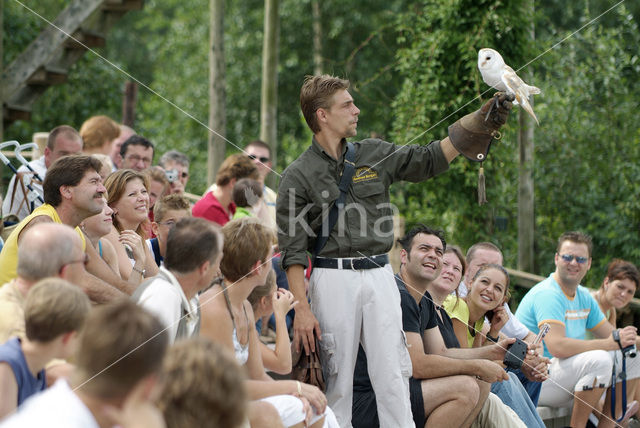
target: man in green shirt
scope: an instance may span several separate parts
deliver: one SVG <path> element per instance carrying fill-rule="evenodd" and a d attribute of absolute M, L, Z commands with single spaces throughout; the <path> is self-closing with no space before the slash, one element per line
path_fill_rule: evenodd
<path fill-rule="evenodd" d="M 410 409 L 408 379 L 411 374 L 411 364 L 402 330 L 400 298 L 386 254 L 393 245 L 393 212 L 388 193 L 389 185 L 398 180 L 422 181 L 446 170 L 449 163 L 460 153 L 475 161 L 484 160 L 494 134 L 506 121 L 513 98 L 501 93 L 479 110 L 462 118 L 448 129 L 450 136 L 425 146 L 398 146 L 375 138 L 355 142 L 355 171 L 336 225 L 330 232 L 327 218 L 331 207 L 340 194 L 338 183 L 345 164 L 347 148 L 346 138 L 356 136 L 359 111 L 348 91 L 349 81 L 330 76 L 307 76 L 301 90 L 301 108 L 308 125 L 314 134 L 311 145 L 283 174 L 278 194 L 276 214 L 281 263 L 297 301 L 293 342 L 307 351 L 315 349 L 314 334 L 318 337 L 327 387 L 327 398 L 341 426 L 351 427 L 353 372 L 360 341 L 367 355 L 371 380 L 378 399 L 378 412 L 381 426 L 405 427 L 414 426 Z M 330 233 L 326 245 L 316 254 L 309 292 L 311 307 L 307 302 L 304 281 L 304 268 L 308 266 L 307 252 L 314 250 L 318 233 L 322 228 Z"/>

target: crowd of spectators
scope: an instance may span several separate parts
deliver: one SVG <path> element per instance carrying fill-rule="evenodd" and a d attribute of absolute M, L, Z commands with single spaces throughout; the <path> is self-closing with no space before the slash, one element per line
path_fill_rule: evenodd
<path fill-rule="evenodd" d="M 599 290 L 589 291 L 580 284 L 591 265 L 593 246 L 587 234 L 569 231 L 559 238 L 555 256 L 555 271 L 529 291 L 520 303 L 511 301 L 511 284 L 499 246 L 479 241 L 465 252 L 446 242 L 444 232 L 421 224 L 397 239 L 401 263 L 394 274 L 386 255 L 394 241 L 387 209 L 389 184 L 397 180 L 422 181 L 444 171 L 459 153 L 472 160 L 486 157 L 492 134 L 505 122 L 512 104 L 504 94 L 453 125 L 448 138 L 398 152 L 397 146 L 374 138 L 347 145 L 345 138 L 355 136 L 359 112 L 348 90 L 348 81 L 324 75 L 306 79 L 301 92 L 301 109 L 314 136 L 310 148 L 284 172 L 278 194 L 264 183 L 272 168 L 270 147 L 258 139 L 222 162 L 214 182 L 200 198 L 187 194 L 190 159 L 174 149 L 158 156 L 154 142 L 105 116 L 90 117 L 78 130 L 63 124 L 51 130 L 43 155 L 21 168 L 8 184 L 3 206 L 6 238 L 0 254 L 0 426 L 120 427 L 410 427 L 415 426 L 544 427 L 536 406 L 572 406 L 571 425 L 626 426 L 638 412 L 640 358 L 631 358 L 633 346 L 640 343 L 635 326 L 619 326 L 618 311 L 627 306 L 640 284 L 639 270 L 629 261 L 613 260 Z M 319 353 L 327 389 L 291 378 L 293 353 Z M 516 367 L 508 362 L 507 348 L 521 344 L 525 347 Z M 610 374 L 624 367 L 628 403 L 619 396 L 621 382 Z M 30 182 L 42 201 L 33 198 L 24 185 Z M 538 341 L 539 332 L 548 325 L 548 334 Z"/>

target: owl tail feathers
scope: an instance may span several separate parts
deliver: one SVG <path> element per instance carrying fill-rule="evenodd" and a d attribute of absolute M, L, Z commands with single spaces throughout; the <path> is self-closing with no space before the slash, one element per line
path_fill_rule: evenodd
<path fill-rule="evenodd" d="M 522 107 L 535 121 L 538 126 L 539 126 L 539 122 L 527 98 L 521 98 L 519 103 Z"/>
<path fill-rule="evenodd" d="M 540 88 L 534 86 L 526 85 L 526 88 L 530 96 L 531 95 L 536 95 L 541 93 L 541 92 Z"/>

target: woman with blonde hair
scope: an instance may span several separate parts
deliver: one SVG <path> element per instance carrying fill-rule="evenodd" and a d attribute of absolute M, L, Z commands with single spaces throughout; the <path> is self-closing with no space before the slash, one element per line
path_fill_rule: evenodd
<path fill-rule="evenodd" d="M 130 276 L 135 275 L 139 283 L 145 277 L 150 277 L 158 274 L 158 268 L 148 247 L 144 242 L 147 236 L 146 230 L 149 220 L 147 216 L 149 200 L 148 191 L 148 179 L 146 174 L 129 169 L 115 171 L 106 179 L 105 186 L 109 195 L 107 203 L 113 210 L 113 226 L 111 231 L 106 237 L 114 247 L 118 256 L 118 263 L 121 277 L 125 280 L 129 280 Z"/>

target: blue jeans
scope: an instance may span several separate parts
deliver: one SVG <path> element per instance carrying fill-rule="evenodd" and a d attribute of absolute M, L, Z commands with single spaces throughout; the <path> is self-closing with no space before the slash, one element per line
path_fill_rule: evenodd
<path fill-rule="evenodd" d="M 535 381 L 532 381 L 526 378 L 523 372 L 519 369 L 516 370 L 508 369 L 509 372 L 513 372 L 518 378 L 529 396 L 533 404 L 537 407 L 541 389 L 543 383 Z"/>
<path fill-rule="evenodd" d="M 502 400 L 504 404 L 510 407 L 520 418 L 528 428 L 537 427 L 543 428 L 546 427 L 536 411 L 536 407 L 532 402 L 527 392 L 514 372 L 508 372 L 509 380 L 492 383 L 491 388 L 491 392 L 495 394 Z"/>

